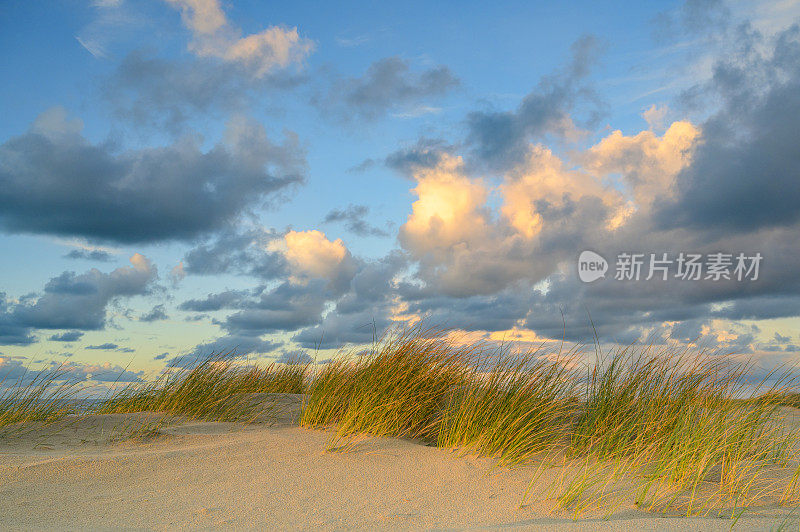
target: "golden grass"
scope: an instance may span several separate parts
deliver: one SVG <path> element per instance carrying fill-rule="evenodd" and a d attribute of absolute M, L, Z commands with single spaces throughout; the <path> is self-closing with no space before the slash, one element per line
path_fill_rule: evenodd
<path fill-rule="evenodd" d="M 27 372 L 11 383 L 6 382 L 6 377 L 0 378 L 0 427 L 27 422 L 51 422 L 60 419 L 74 411 L 74 398 L 79 389 L 77 383 L 72 379 L 66 378 L 62 367 L 35 373 L 29 379 Z"/>
<path fill-rule="evenodd" d="M 266 367 L 249 366 L 245 368 L 235 364 L 230 353 L 217 353 L 209 356 L 191 365 L 163 373 L 157 380 L 149 382 L 134 382 L 94 405 L 91 411 L 98 414 L 124 413 L 150 411 L 196 419 L 219 421 L 250 421 L 260 410 L 262 405 L 253 402 L 249 394 L 262 393 L 300 393 L 304 391 L 308 364 L 271 364 Z"/>
<path fill-rule="evenodd" d="M 771 373 L 759 382 L 747 382 L 753 368 L 707 352 L 675 351 L 644 345 L 620 349 L 587 365 L 579 364 L 581 353 L 537 350 L 515 355 L 508 346 L 494 347 L 478 342 L 460 342 L 444 331 L 419 325 L 390 331 L 367 351 L 338 359 L 311 375 L 307 364 L 278 364 L 262 367 L 237 365 L 230 353 L 212 355 L 191 366 L 164 372 L 156 381 L 131 383 L 83 411 L 93 413 L 157 412 L 161 415 L 220 421 L 252 421 L 263 408 L 251 395 L 261 393 L 306 393 L 300 425 L 335 430 L 330 449 L 342 448 L 358 433 L 414 438 L 427 444 L 497 458 L 501 464 L 533 463 L 539 466 L 522 503 L 536 494 L 577 515 L 597 509 L 608 513 L 628 499 L 644 510 L 694 515 L 712 512 L 735 519 L 745 508 L 766 504 L 786 505 L 800 503 L 800 435 L 776 419 L 782 405 L 797 405 L 797 385 L 784 374 Z M 29 421 L 53 421 L 73 412 L 77 387 L 55 371 L 0 389 L 0 426 Z M 556 471 L 551 482 L 542 484 L 544 471 Z M 753 398 L 752 389 L 766 391 Z"/>
<path fill-rule="evenodd" d="M 578 515 L 593 508 L 612 509 L 627 496 L 643 509 L 694 514 L 729 511 L 732 518 L 743 507 L 759 504 L 790 504 L 798 501 L 798 434 L 773 421 L 781 398 L 797 387 L 777 374 L 768 392 L 754 399 L 742 400 L 749 390 L 765 388 L 766 378 L 759 383 L 747 384 L 750 366 L 730 362 L 730 358 L 703 352 L 658 350 L 650 346 L 629 346 L 593 363 L 587 376 L 576 370 L 577 354 L 531 352 L 513 357 L 507 347 L 494 351 L 481 343 L 456 343 L 444 332 L 419 326 L 392 332 L 367 353 L 339 360 L 325 368 L 314 381 L 300 422 L 304 427 L 336 427 L 332 448 L 340 448 L 342 439 L 357 433 L 417 438 L 431 444 L 498 458 L 501 463 L 518 463 L 538 458 L 541 472 L 551 465 L 561 468 L 557 482 L 545 487 L 546 496 Z"/>

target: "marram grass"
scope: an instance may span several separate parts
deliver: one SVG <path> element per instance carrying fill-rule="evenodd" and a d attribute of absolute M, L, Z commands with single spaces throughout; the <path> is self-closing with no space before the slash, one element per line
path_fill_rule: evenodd
<path fill-rule="evenodd" d="M 242 366 L 227 354 L 214 354 L 190 366 L 168 370 L 153 382 L 134 382 L 81 410 L 85 414 L 148 412 L 194 419 L 249 422 L 264 408 L 253 400 L 253 393 L 305 393 L 301 426 L 333 429 L 335 446 L 359 433 L 414 438 L 431 445 L 497 458 L 501 464 L 539 464 L 523 503 L 536 495 L 577 516 L 589 510 L 610 513 L 627 499 L 644 510 L 693 515 L 713 512 L 736 519 L 747 508 L 762 505 L 800 505 L 800 435 L 778 419 L 789 406 L 798 406 L 797 386 L 784 375 L 770 374 L 759 382 L 749 382 L 752 367 L 712 353 L 658 349 L 643 344 L 618 350 L 587 365 L 580 364 L 582 353 L 538 350 L 516 355 L 508 346 L 497 348 L 478 342 L 461 341 L 445 331 L 419 326 L 391 331 L 369 349 L 326 365 L 311 375 L 309 364 Z M 57 369 L 0 386 L 0 427 L 35 422 L 53 422 L 78 412 L 76 399 L 81 387 Z M 556 472 L 544 483 L 544 471 Z"/>
<path fill-rule="evenodd" d="M 445 332 L 417 327 L 392 332 L 365 354 L 347 357 L 325 367 L 312 384 L 300 424 L 310 427 L 336 427 L 335 443 L 356 433 L 417 438 L 432 445 L 496 457 L 503 463 L 521 463 L 536 457 L 543 466 L 557 464 L 560 470 L 555 483 L 542 488 L 557 506 L 578 514 L 594 508 L 613 509 L 625 496 L 633 499 L 639 508 L 695 515 L 714 511 L 735 517 L 743 507 L 761 504 L 792 504 L 800 502 L 798 435 L 774 420 L 778 408 L 797 387 L 778 375 L 769 375 L 760 382 L 748 383 L 751 367 L 712 353 L 658 349 L 646 345 L 623 348 L 592 364 L 587 375 L 577 364 L 577 353 L 545 353 L 539 350 L 512 357 L 507 347 L 495 351 L 483 344 L 456 342 Z M 776 383 L 756 398 L 742 399 L 754 390 L 766 388 L 767 378 Z"/>
<path fill-rule="evenodd" d="M 52 422 L 63 418 L 67 415 L 74 412 L 74 398 L 79 389 L 76 381 L 68 377 L 61 366 L 53 369 L 36 372 L 26 372 L 10 383 L 6 376 L 0 376 L 0 427 L 29 422 Z"/>
<path fill-rule="evenodd" d="M 149 411 L 195 419 L 219 421 L 251 421 L 261 410 L 261 405 L 252 400 L 251 394 L 264 393 L 300 393 L 304 391 L 308 364 L 272 364 L 266 367 L 251 366 L 242 367 L 234 363 L 230 353 L 218 353 L 209 356 L 193 364 L 164 373 L 153 382 L 134 382 L 94 405 L 91 412 L 99 414 L 124 413 Z"/>

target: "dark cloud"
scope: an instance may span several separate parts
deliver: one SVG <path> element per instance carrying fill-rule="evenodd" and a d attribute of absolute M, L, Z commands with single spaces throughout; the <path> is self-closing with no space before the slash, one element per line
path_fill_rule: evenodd
<path fill-rule="evenodd" d="M 252 303 L 245 309 L 228 316 L 222 326 L 232 334 L 241 334 L 250 335 L 284 331 L 290 331 L 318 323 L 325 308 L 326 301 L 332 297 L 324 281 L 316 280 L 302 285 L 285 282 L 271 290 L 264 292 L 258 301 Z"/>
<path fill-rule="evenodd" d="M 370 224 L 364 219 L 369 213 L 369 207 L 365 205 L 357 205 L 351 204 L 344 209 L 334 209 L 329 212 L 322 221 L 322 223 L 329 223 L 342 222 L 348 231 L 358 236 L 365 237 L 371 236 L 380 237 L 384 237 L 388 236 L 388 232 Z"/>
<path fill-rule="evenodd" d="M 231 119 L 226 129 L 225 140 L 205 153 L 201 151 L 197 139 L 185 138 L 169 146 L 120 151 L 110 144 L 92 144 L 79 134 L 80 124 L 66 121 L 64 110 L 55 109 L 41 115 L 27 133 L 10 139 L 0 146 L 0 227 L 7 232 L 49 234 L 130 243 L 193 238 L 219 229 L 234 219 L 246 208 L 259 206 L 273 194 L 303 180 L 304 154 L 296 137 L 289 132 L 281 145 L 270 142 L 262 126 L 242 118 Z"/>
<path fill-rule="evenodd" d="M 118 268 L 107 274 L 94 269 L 80 275 L 70 272 L 65 272 L 49 281 L 45 286 L 45 293 L 33 302 L 21 303 L 13 307 L 12 314 L 18 324 L 27 327 L 41 329 L 62 329 L 95 330 L 102 329 L 106 323 L 106 306 L 116 298 L 147 294 L 157 277 L 156 268 L 146 258 L 137 254 L 131 260 L 132 266 Z"/>
<path fill-rule="evenodd" d="M 104 329 L 106 322 L 106 309 L 109 303 L 120 298 L 148 294 L 158 276 L 156 269 L 144 256 L 136 254 L 131 259 L 132 266 L 118 268 L 107 274 L 94 269 L 79 275 L 72 272 L 65 272 L 51 279 L 46 284 L 42 295 L 28 297 L 10 305 L 4 294 L 0 292 L 0 345 L 8 344 L 27 345 L 35 341 L 31 334 L 34 329 L 75 329 L 70 332 L 50 337 L 54 339 L 61 337 L 71 338 L 80 331 Z"/>
<path fill-rule="evenodd" d="M 194 58 L 190 60 L 172 60 L 156 56 L 146 50 L 137 50 L 126 56 L 103 84 L 101 91 L 116 115 L 131 124 L 178 132 L 182 130 L 197 117 L 220 117 L 235 113 L 244 113 L 267 94 L 274 96 L 281 91 L 295 90 L 308 81 L 308 75 L 285 70 L 269 73 L 259 78 L 251 76 L 242 65 L 222 62 L 206 58 Z"/>
<path fill-rule="evenodd" d="M 397 171 L 406 176 L 411 176 L 417 168 L 431 168 L 437 166 L 441 160 L 443 153 L 454 152 L 454 147 L 441 139 L 434 139 L 422 137 L 413 145 L 402 148 L 390 154 L 385 158 L 384 163 L 387 167 Z"/>
<path fill-rule="evenodd" d="M 253 276 L 266 280 L 273 280 L 286 276 L 288 266 L 282 253 L 269 251 L 268 247 L 271 242 L 282 238 L 281 234 L 261 228 L 245 229 L 226 228 L 211 241 L 198 245 L 187 252 L 183 258 L 185 272 L 189 274 L 202 275 L 213 275 L 226 273 Z"/>
<path fill-rule="evenodd" d="M 109 262 L 114 260 L 114 256 L 107 252 L 100 250 L 74 249 L 64 255 L 64 258 L 91 260 L 99 262 Z"/>
<path fill-rule="evenodd" d="M 281 347 L 284 342 L 263 340 L 258 333 L 250 334 L 230 334 L 198 345 L 187 355 L 176 357 L 169 361 L 169 366 L 184 367 L 191 366 L 213 354 L 229 354 L 241 357 L 253 354 L 268 354 Z"/>
<path fill-rule="evenodd" d="M 104 344 L 94 345 L 89 345 L 85 347 L 85 349 L 92 350 L 115 350 L 119 347 L 117 344 L 111 343 L 102 343 Z"/>
<path fill-rule="evenodd" d="M 0 345 L 29 345 L 37 341 L 31 334 L 31 328 L 18 320 L 11 310 L 15 307 L 13 303 L 9 304 L 5 293 L 0 291 Z"/>
<path fill-rule="evenodd" d="M 222 292 L 209 294 L 205 299 L 194 299 L 188 300 L 180 304 L 178 308 L 185 311 L 204 312 L 215 311 L 227 308 L 236 308 L 240 306 L 242 302 L 251 297 L 253 291 L 247 290 L 227 290 Z"/>
<path fill-rule="evenodd" d="M 154 357 L 154 360 L 162 360 L 169 356 L 169 354 L 168 352 L 164 352 Z"/>
<path fill-rule="evenodd" d="M 313 358 L 308 353 L 308 352 L 302 349 L 295 350 L 283 350 L 280 356 L 276 360 L 276 362 L 287 364 L 309 364 L 313 363 Z"/>
<path fill-rule="evenodd" d="M 72 331 L 68 331 L 58 334 L 53 335 L 48 338 L 50 341 L 67 342 L 74 342 L 80 340 L 84 333 L 81 331 L 74 330 Z"/>
<path fill-rule="evenodd" d="M 430 100 L 444 95 L 460 83 L 457 77 L 445 66 L 439 66 L 418 72 L 412 71 L 408 61 L 400 57 L 394 56 L 375 61 L 360 78 L 338 79 L 333 81 L 328 93 L 323 97 L 317 97 L 312 101 L 326 114 L 330 114 L 346 120 L 356 117 L 366 120 L 378 119 L 391 111 L 416 113 L 419 107 Z"/>
<path fill-rule="evenodd" d="M 773 227 L 796 223 L 800 218 L 796 197 L 800 197 L 800 152 L 796 143 L 800 135 L 800 78 L 800 26 L 795 24 L 777 36 L 765 55 L 755 47 L 747 49 L 743 56 L 721 61 L 714 67 L 714 75 L 706 89 L 721 99 L 721 108 L 702 125 L 702 137 L 693 154 L 692 162 L 677 178 L 677 197 L 673 200 L 662 200 L 656 214 L 657 220 L 666 227 L 689 227 L 699 230 L 750 232 L 763 227 Z"/>
<path fill-rule="evenodd" d="M 391 325 L 391 318 L 397 292 L 395 285 L 395 277 L 407 267 L 406 257 L 398 252 L 393 252 L 380 260 L 363 262 L 351 281 L 349 290 L 337 299 L 334 308 L 315 324 L 298 332 L 292 339 L 304 348 L 338 348 L 347 344 L 357 344 L 371 342 L 387 328 Z"/>
<path fill-rule="evenodd" d="M 168 315 L 166 313 L 165 306 L 162 304 L 158 304 L 153 307 L 149 312 L 141 316 L 138 320 L 145 322 L 151 322 L 164 320 L 168 319 Z"/>
<path fill-rule="evenodd" d="M 566 67 L 555 74 L 543 78 L 534 90 L 527 95 L 515 111 L 501 111 L 491 110 L 471 112 L 467 117 L 468 136 L 467 140 L 477 158 L 491 167 L 501 169 L 510 167 L 522 160 L 527 152 L 529 141 L 543 141 L 548 134 L 560 138 L 572 136 L 577 127 L 573 121 L 572 114 L 578 104 L 585 101 L 591 104 L 585 122 L 590 125 L 599 120 L 600 106 L 593 90 L 584 82 L 597 59 L 602 48 L 597 38 L 589 35 L 577 40 L 571 47 L 572 57 Z"/>

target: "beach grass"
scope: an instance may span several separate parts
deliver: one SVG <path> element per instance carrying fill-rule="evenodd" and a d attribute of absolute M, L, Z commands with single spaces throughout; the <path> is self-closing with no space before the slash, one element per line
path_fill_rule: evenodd
<path fill-rule="evenodd" d="M 578 515 L 592 508 L 612 508 L 624 497 L 633 498 L 642 509 L 694 514 L 730 511 L 731 518 L 743 507 L 764 503 L 789 504 L 799 501 L 798 434 L 774 422 L 777 410 L 798 387 L 787 376 L 776 371 L 752 382 L 752 366 L 715 353 L 632 344 L 603 356 L 599 350 L 593 363 L 581 367 L 577 353 L 548 352 L 540 349 L 513 355 L 508 348 L 455 340 L 444 331 L 416 326 L 391 333 L 367 352 L 344 357 L 323 369 L 312 384 L 300 424 L 309 427 L 335 427 L 331 448 L 341 448 L 341 441 L 358 433 L 415 438 L 432 445 L 498 458 L 500 463 L 513 464 L 539 458 L 541 464 L 558 465 L 563 471 L 556 486 L 548 486 L 548 497 Z"/>
<path fill-rule="evenodd" d="M 153 381 L 140 381 L 131 383 L 92 405 L 91 412 L 98 414 L 109 414 L 139 412 L 156 412 L 174 416 L 215 421 L 250 421 L 257 415 L 263 406 L 252 400 L 252 394 L 275 393 L 304 393 L 309 365 L 300 363 L 284 364 L 273 363 L 266 367 L 251 365 L 245 366 L 235 363 L 232 352 L 212 354 L 195 362 L 166 371 Z"/>
<path fill-rule="evenodd" d="M 62 366 L 50 369 L 34 372 L 25 372 L 12 381 L 8 381 L 7 376 L 0 377 L 0 427 L 29 422 L 51 422 L 61 419 L 75 410 L 74 399 L 79 390 L 78 383 L 66 374 Z"/>
<path fill-rule="evenodd" d="M 596 345 L 593 358 L 578 348 L 570 350 L 537 348 L 517 353 L 510 345 L 493 345 L 420 324 L 391 330 L 366 349 L 354 351 L 311 371 L 311 364 L 271 364 L 265 367 L 239 362 L 232 353 L 217 353 L 191 363 L 170 367 L 153 381 L 136 381 L 110 392 L 83 410 L 83 415 L 143 412 L 201 420 L 251 422 L 264 410 L 262 393 L 304 394 L 300 426 L 331 430 L 330 450 L 345 448 L 360 434 L 411 438 L 428 445 L 495 458 L 500 465 L 535 464 L 537 468 L 522 504 L 534 498 L 551 500 L 554 509 L 579 515 L 594 509 L 610 513 L 627 499 L 643 510 L 694 515 L 712 512 L 735 519 L 746 508 L 765 504 L 788 505 L 800 503 L 800 435 L 779 419 L 788 406 L 797 406 L 798 388 L 790 373 L 779 369 L 754 380 L 754 366 L 713 352 L 635 344 L 604 353 Z M 0 388 L 0 426 L 29 421 L 50 422 L 76 412 L 74 399 L 80 387 L 56 369 Z"/>

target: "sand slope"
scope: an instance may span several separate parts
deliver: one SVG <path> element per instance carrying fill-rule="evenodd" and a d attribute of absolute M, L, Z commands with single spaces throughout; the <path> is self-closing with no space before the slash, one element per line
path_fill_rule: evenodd
<path fill-rule="evenodd" d="M 98 529 L 121 528 L 146 529 L 226 528 L 249 529 L 456 529 L 671 530 L 729 530 L 731 521 L 714 518 L 664 518 L 623 507 L 610 519 L 585 519 L 578 521 L 549 514 L 541 504 L 519 508 L 520 499 L 532 475 L 531 468 L 492 468 L 495 462 L 392 438 L 364 438 L 345 452 L 324 452 L 332 434 L 291 426 L 288 422 L 296 413 L 298 399 L 288 396 L 284 413 L 275 424 L 243 425 L 170 421 L 156 435 L 120 440 L 119 424 L 147 426 L 152 415 L 97 416 L 57 427 L 36 428 L 23 435 L 0 438 L 0 526 L 4 529 Z M 767 530 L 778 525 L 789 510 L 763 510 L 764 516 L 743 516 L 735 529 Z"/>

